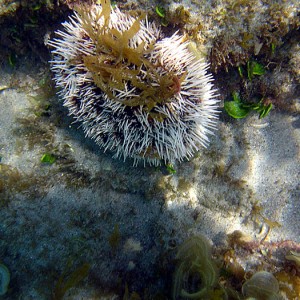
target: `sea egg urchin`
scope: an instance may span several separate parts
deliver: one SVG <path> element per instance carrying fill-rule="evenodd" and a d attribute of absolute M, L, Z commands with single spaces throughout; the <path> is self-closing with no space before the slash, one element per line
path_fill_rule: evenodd
<path fill-rule="evenodd" d="M 216 92 L 212 84 L 212 75 L 208 73 L 208 64 L 196 58 L 195 54 L 189 50 L 189 44 L 184 37 L 176 33 L 169 37 L 164 37 L 159 28 L 144 16 L 134 17 L 110 6 L 109 1 L 102 0 L 100 5 L 95 5 L 88 9 L 78 7 L 72 17 L 63 24 L 63 29 L 56 32 L 57 37 L 48 42 L 52 49 L 51 69 L 54 73 L 56 85 L 61 89 L 59 93 L 72 116 L 81 123 L 87 137 L 92 137 L 101 148 L 114 152 L 116 157 L 125 159 L 129 157 L 133 158 L 135 165 L 140 159 L 151 164 L 158 165 L 162 162 L 171 163 L 191 158 L 200 147 L 208 144 L 208 135 L 212 134 L 216 126 L 218 103 Z"/>

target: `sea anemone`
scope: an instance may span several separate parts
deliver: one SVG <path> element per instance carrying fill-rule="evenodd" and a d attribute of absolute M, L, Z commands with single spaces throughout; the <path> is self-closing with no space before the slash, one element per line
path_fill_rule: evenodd
<path fill-rule="evenodd" d="M 208 143 L 208 135 L 212 133 L 216 126 L 218 102 L 216 92 L 212 84 L 212 75 L 208 73 L 208 64 L 196 58 L 195 54 L 189 49 L 189 42 L 177 32 L 170 37 L 164 37 L 159 28 L 144 16 L 134 17 L 110 6 L 109 1 L 102 0 L 100 5 L 95 5 L 90 8 L 77 8 L 73 16 L 63 24 L 64 29 L 56 32 L 57 37 L 48 42 L 52 49 L 51 68 L 55 75 L 56 84 L 60 89 L 59 93 L 70 113 L 82 124 L 85 134 L 95 140 L 102 149 L 114 152 L 116 157 L 125 159 L 129 157 L 134 159 L 134 164 L 141 160 L 156 165 L 178 161 L 191 158 L 202 146 L 206 147 Z"/>

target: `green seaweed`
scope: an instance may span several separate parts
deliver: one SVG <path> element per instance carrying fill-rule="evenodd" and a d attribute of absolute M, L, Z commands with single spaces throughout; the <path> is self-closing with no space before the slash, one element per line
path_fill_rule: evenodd
<path fill-rule="evenodd" d="M 298 252 L 290 251 L 290 254 L 285 257 L 287 260 L 295 262 L 296 265 L 300 267 L 300 253 Z"/>
<path fill-rule="evenodd" d="M 174 276 L 172 297 L 174 300 L 179 298 L 192 299 L 222 299 L 223 290 L 219 289 L 216 289 L 217 282 L 219 276 L 217 267 L 211 256 L 211 248 L 207 240 L 202 236 L 192 236 L 179 247 L 176 257 L 178 262 Z"/>
<path fill-rule="evenodd" d="M 247 299 L 266 300 L 278 300 L 282 299 L 279 293 L 279 285 L 277 279 L 270 273 L 265 271 L 262 271 L 255 273 L 251 278 L 244 283 L 242 289 L 243 295 L 247 297 Z"/>
<path fill-rule="evenodd" d="M 166 168 L 169 174 L 176 174 L 176 171 L 174 167 L 171 163 L 167 163 L 169 164 L 166 164 Z"/>
<path fill-rule="evenodd" d="M 274 55 L 276 50 L 276 45 L 273 43 L 271 43 L 271 55 Z"/>
<path fill-rule="evenodd" d="M 109 240 L 109 245 L 110 245 L 113 251 L 115 251 L 119 245 L 121 240 L 121 236 L 119 228 L 119 224 L 115 224 L 114 227 L 114 229 L 112 233 L 109 237 L 108 242 Z"/>
<path fill-rule="evenodd" d="M 155 10 L 156 13 L 159 17 L 164 18 L 166 17 L 166 13 L 165 9 L 161 6 L 157 6 L 156 5 Z"/>
<path fill-rule="evenodd" d="M 8 289 L 8 288 L 10 281 L 10 272 L 8 268 L 4 264 L 0 263 L 0 296 L 5 295 Z"/>
<path fill-rule="evenodd" d="M 69 262 L 66 268 L 66 269 L 59 278 L 54 289 L 52 300 L 62 300 L 65 294 L 70 288 L 74 287 L 80 283 L 81 281 L 87 277 L 90 269 L 90 265 L 87 263 L 85 263 L 78 267 L 73 271 L 69 274 L 68 273 L 68 272 L 71 267 L 71 263 Z"/>
<path fill-rule="evenodd" d="M 255 61 L 248 61 L 247 64 L 247 69 L 248 79 L 251 80 L 254 76 L 255 75 L 260 76 L 264 74 L 265 74 L 266 71 L 263 65 Z"/>
<path fill-rule="evenodd" d="M 225 101 L 224 106 L 225 111 L 232 117 L 236 119 L 239 119 L 244 118 L 252 111 L 257 111 L 259 114 L 259 118 L 261 119 L 267 116 L 272 108 L 273 107 L 272 103 L 265 104 L 263 98 L 257 103 L 247 103 L 243 101 L 242 100 L 237 92 L 233 92 L 232 95 L 233 100 L 231 101 Z"/>
<path fill-rule="evenodd" d="M 232 117 L 236 119 L 244 118 L 250 113 L 251 109 L 252 108 L 246 107 L 244 107 L 244 103 L 242 102 L 240 97 L 238 93 L 237 92 L 233 92 L 232 94 L 233 100 L 231 101 L 226 101 L 224 104 L 224 108 L 227 113 Z"/>
<path fill-rule="evenodd" d="M 41 162 L 44 163 L 53 164 L 56 160 L 56 156 L 50 153 L 46 153 L 44 154 L 43 154 L 41 158 Z"/>
<path fill-rule="evenodd" d="M 8 57 L 8 61 L 10 66 L 13 67 L 15 67 L 16 63 L 16 57 L 15 53 L 10 53 Z"/>
<path fill-rule="evenodd" d="M 169 22 L 168 23 L 167 17 L 169 17 L 169 13 L 168 11 L 168 15 L 166 11 L 162 6 L 159 5 L 155 7 L 155 13 L 159 16 L 160 22 L 161 25 L 165 27 L 168 26 Z"/>

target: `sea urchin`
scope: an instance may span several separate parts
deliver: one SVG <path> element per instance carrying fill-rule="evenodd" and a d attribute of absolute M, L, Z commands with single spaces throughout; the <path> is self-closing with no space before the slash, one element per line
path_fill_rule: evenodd
<path fill-rule="evenodd" d="M 49 42 L 53 55 L 51 68 L 55 75 L 56 84 L 60 89 L 60 94 L 71 115 L 81 122 L 86 135 L 94 139 L 104 150 L 115 152 L 115 156 L 125 159 L 130 156 L 136 163 L 141 159 L 157 166 L 162 161 L 169 163 L 191 158 L 201 145 L 206 146 L 208 142 L 208 136 L 216 126 L 218 101 L 212 85 L 212 77 L 207 71 L 208 65 L 195 57 L 194 53 L 189 50 L 189 44 L 184 37 L 176 33 L 169 37 L 164 37 L 156 25 L 148 21 L 145 16 L 134 17 L 121 12 L 118 8 L 112 9 L 108 0 L 102 0 L 100 5 L 95 5 L 88 10 L 81 7 L 67 22 L 63 23 L 64 29 L 56 32 L 58 37 Z"/>

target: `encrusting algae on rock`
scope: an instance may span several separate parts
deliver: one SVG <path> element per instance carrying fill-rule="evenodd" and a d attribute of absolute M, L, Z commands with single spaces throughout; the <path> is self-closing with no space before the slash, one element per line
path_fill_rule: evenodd
<path fill-rule="evenodd" d="M 80 122 L 87 136 L 93 138 L 102 149 L 114 152 L 116 157 L 125 159 L 130 156 L 136 165 L 139 160 L 157 165 L 191 158 L 201 147 L 208 145 L 208 137 L 216 127 L 218 102 L 216 92 L 213 88 L 212 77 L 207 71 L 208 65 L 198 58 L 190 51 L 185 37 L 176 33 L 169 37 L 164 37 L 159 28 L 144 16 L 134 17 L 122 12 L 117 8 L 112 9 L 109 1 L 102 0 L 100 5 L 95 5 L 90 8 L 78 7 L 76 13 L 64 25 L 64 30 L 55 32 L 59 36 L 48 43 L 53 49 L 52 71 L 54 72 L 56 84 L 61 90 L 60 95 L 64 100 L 64 104 L 72 115 Z"/>

